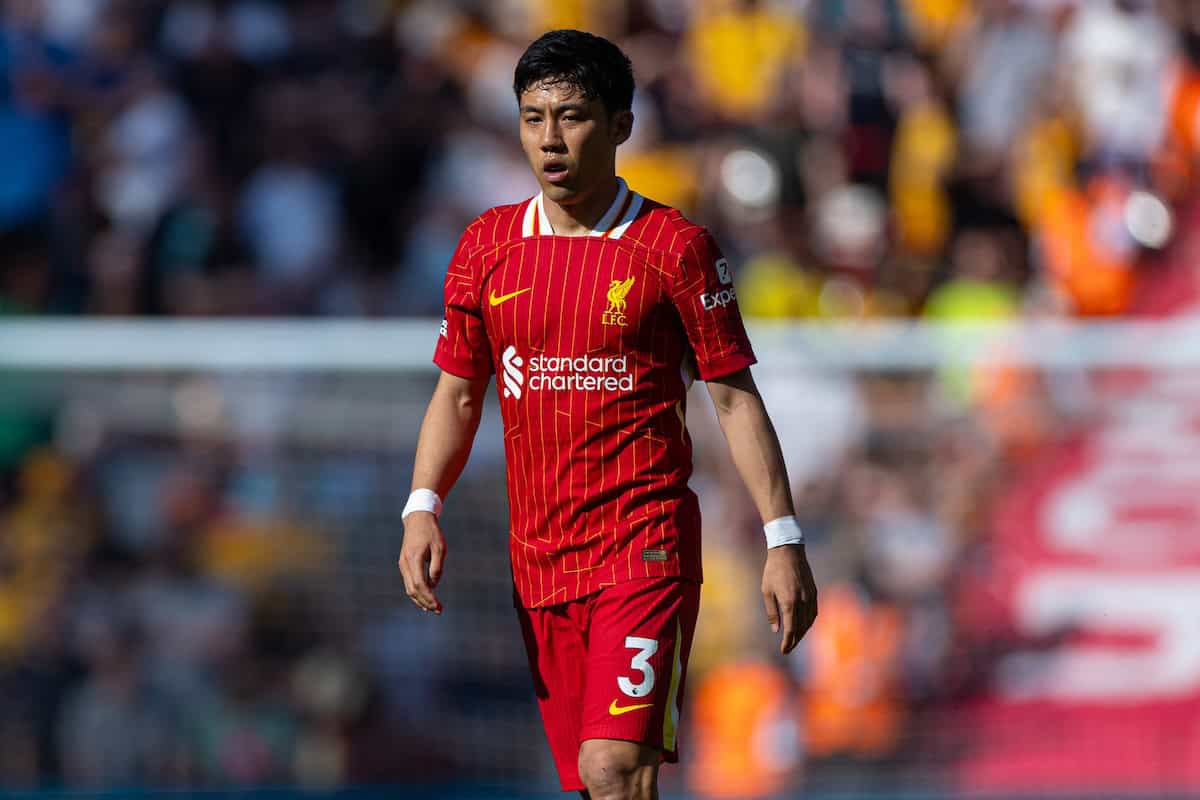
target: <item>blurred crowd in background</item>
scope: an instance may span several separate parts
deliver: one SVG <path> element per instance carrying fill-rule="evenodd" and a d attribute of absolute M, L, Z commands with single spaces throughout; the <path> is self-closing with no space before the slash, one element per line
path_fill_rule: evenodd
<path fill-rule="evenodd" d="M 1187 0 L 779 0 L 401 2 L 387 0 L 5 0 L 0 48 L 0 223 L 8 262 L 0 302 L 9 313 L 232 315 L 438 315 L 444 266 L 465 223 L 491 205 L 519 200 L 537 190 L 519 152 L 510 72 L 526 43 L 549 27 L 581 27 L 614 37 L 633 58 L 638 86 L 635 137 L 621 149 L 620 171 L 636 189 L 709 224 L 739 266 L 744 311 L 760 316 L 857 318 L 866 316 L 997 317 L 1021 313 L 1120 314 L 1135 296 L 1143 254 L 1170 241 L 1174 208 L 1190 197 L 1200 109 L 1200 15 Z"/>
<path fill-rule="evenodd" d="M 578 26 L 614 38 L 632 58 L 638 84 L 634 138 L 619 151 L 619 171 L 635 189 L 710 226 L 737 268 L 738 298 L 747 316 L 794 319 L 1088 317 L 1134 313 L 1170 249 L 1190 240 L 1200 131 L 1200 6 L 1185 0 L 477 0 L 4 0 L 0 31 L 0 315 L 440 316 L 443 271 L 464 225 L 483 210 L 536 192 L 517 143 L 511 71 L 524 46 L 546 28 Z M 98 394 L 135 390 L 119 382 L 89 384 L 52 403 L 0 407 L 0 785 L 167 785 L 372 782 L 545 773 L 547 766 L 508 595 L 499 435 L 476 451 L 457 520 L 475 538 L 445 590 L 462 613 L 435 626 L 410 611 L 392 569 L 411 454 L 403 448 L 283 441 L 287 426 L 239 428 L 230 418 L 285 414 L 310 387 L 253 388 L 200 378 L 165 390 L 179 426 L 156 428 L 135 413 L 112 425 Z M 714 429 L 701 410 L 690 418 L 700 453 L 695 484 L 706 509 L 706 584 L 684 732 L 692 757 L 682 770 L 696 795 L 755 798 L 792 786 L 805 769 L 883 778 L 952 761 L 964 729 L 927 723 L 976 690 L 997 643 L 964 636 L 957 591 L 983 556 L 995 487 L 1080 416 L 1080 393 L 1019 372 L 815 376 L 758 370 L 778 425 L 822 589 L 822 621 L 793 660 L 775 663 L 755 592 L 762 540 Z M 329 425 L 363 428 L 345 386 L 316 389 L 330 400 Z"/>

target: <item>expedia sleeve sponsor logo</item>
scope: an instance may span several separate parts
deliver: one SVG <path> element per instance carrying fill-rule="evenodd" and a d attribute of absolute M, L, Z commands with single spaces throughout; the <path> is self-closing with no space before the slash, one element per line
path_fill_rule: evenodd
<path fill-rule="evenodd" d="M 705 311 L 710 311 L 720 307 L 724 307 L 736 301 L 736 293 L 735 288 L 732 287 L 712 293 L 703 293 L 699 296 L 702 307 Z"/>
<path fill-rule="evenodd" d="M 445 318 L 443 318 L 440 325 L 440 336 L 443 337 L 448 338 L 448 320 Z"/>
<path fill-rule="evenodd" d="M 628 358 L 624 355 L 612 357 L 594 356 L 569 357 L 565 356 L 535 355 L 525 361 L 517 352 L 515 346 L 510 345 L 502 354 L 504 397 L 520 399 L 524 391 L 632 391 L 634 387 L 634 376 L 628 365 Z"/>

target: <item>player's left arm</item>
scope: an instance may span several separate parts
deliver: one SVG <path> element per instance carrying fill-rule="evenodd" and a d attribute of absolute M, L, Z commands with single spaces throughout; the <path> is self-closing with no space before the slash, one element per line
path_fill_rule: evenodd
<path fill-rule="evenodd" d="M 750 370 L 746 367 L 723 377 L 709 378 L 707 386 L 735 466 L 764 522 L 795 515 L 788 478 L 780 444 Z M 817 591 L 803 544 L 786 544 L 768 549 L 761 588 L 768 619 L 774 632 L 782 631 L 780 651 L 785 654 L 792 650 L 811 626 L 817 614 Z"/>

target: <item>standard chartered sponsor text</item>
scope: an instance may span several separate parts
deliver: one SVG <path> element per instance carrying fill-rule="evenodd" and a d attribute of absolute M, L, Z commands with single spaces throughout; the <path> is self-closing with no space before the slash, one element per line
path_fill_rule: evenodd
<path fill-rule="evenodd" d="M 527 359 L 525 381 L 528 391 L 632 391 L 634 387 L 634 376 L 628 365 L 627 355 L 611 356 L 564 356 L 536 355 Z"/>
<path fill-rule="evenodd" d="M 530 357 L 528 385 L 530 390 L 633 391 L 633 375 L 628 370 L 626 355 L 608 357 L 600 356 L 550 356 L 543 355 Z"/>
<path fill-rule="evenodd" d="M 577 390 L 592 391 L 596 390 L 621 391 L 633 391 L 633 376 L 629 374 L 618 376 L 601 376 L 577 373 L 565 374 L 531 374 L 529 381 L 529 389 L 534 391 L 547 389 L 552 390 Z"/>

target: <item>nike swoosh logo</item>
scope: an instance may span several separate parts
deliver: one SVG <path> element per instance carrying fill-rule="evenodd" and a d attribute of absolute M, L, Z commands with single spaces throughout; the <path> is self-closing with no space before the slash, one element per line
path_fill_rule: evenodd
<path fill-rule="evenodd" d="M 531 291 L 532 287 L 528 287 L 508 294 L 497 296 L 493 289 L 489 296 L 489 302 L 492 307 L 497 306 L 526 292 Z"/>
<path fill-rule="evenodd" d="M 640 709 L 649 708 L 653 706 L 653 703 L 641 704 L 621 707 L 617 705 L 616 699 L 614 699 L 610 705 L 608 710 L 611 715 L 616 716 Z"/>

